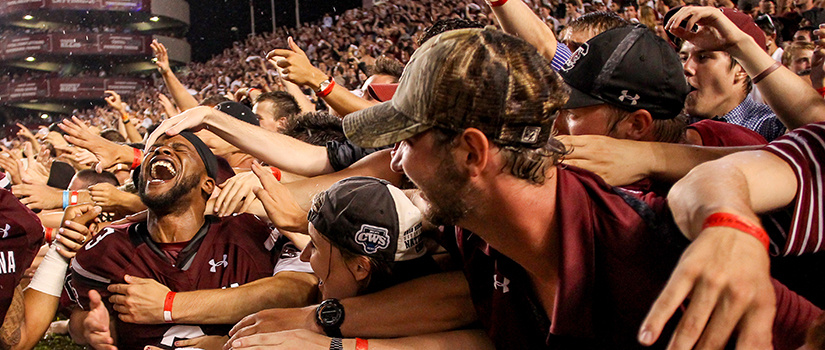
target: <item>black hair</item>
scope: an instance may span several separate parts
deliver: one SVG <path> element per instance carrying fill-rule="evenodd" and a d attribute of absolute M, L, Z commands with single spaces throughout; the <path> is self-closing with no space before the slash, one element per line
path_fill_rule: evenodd
<path fill-rule="evenodd" d="M 457 18 L 451 18 L 447 19 L 440 19 L 431 26 L 425 30 L 424 35 L 418 40 L 418 46 L 422 45 L 429 40 L 429 39 L 447 31 L 468 28 L 484 28 L 485 26 L 480 22 Z"/>
<path fill-rule="evenodd" d="M 325 112 L 309 112 L 289 118 L 283 132 L 283 134 L 314 145 L 323 146 L 330 141 L 342 141 L 346 140 L 342 125 L 340 118 L 331 115 Z"/>

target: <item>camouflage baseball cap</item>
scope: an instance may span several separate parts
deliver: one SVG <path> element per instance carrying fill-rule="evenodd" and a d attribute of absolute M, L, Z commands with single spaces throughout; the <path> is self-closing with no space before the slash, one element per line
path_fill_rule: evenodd
<path fill-rule="evenodd" d="M 525 41 L 490 28 L 474 28 L 448 31 L 428 41 L 414 53 L 401 78 L 397 91 L 391 100 L 369 108 L 349 114 L 343 121 L 344 130 L 348 138 L 357 145 L 370 148 L 390 145 L 435 127 L 458 131 L 472 127 L 484 132 L 491 141 L 501 146 L 536 148 L 544 146 L 550 138 L 555 113 L 564 104 L 567 95 L 563 84 L 546 59 Z"/>

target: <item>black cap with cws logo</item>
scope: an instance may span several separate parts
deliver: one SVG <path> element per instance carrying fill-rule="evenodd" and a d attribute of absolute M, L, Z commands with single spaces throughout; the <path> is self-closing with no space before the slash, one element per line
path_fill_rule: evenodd
<path fill-rule="evenodd" d="M 409 261 L 424 256 L 425 250 L 421 240 L 422 215 L 418 208 L 409 200 L 403 192 L 386 181 L 369 177 L 352 177 L 340 181 L 316 197 L 308 216 L 308 220 L 318 232 L 336 246 L 358 255 L 368 256 L 378 260 L 393 262 Z"/>

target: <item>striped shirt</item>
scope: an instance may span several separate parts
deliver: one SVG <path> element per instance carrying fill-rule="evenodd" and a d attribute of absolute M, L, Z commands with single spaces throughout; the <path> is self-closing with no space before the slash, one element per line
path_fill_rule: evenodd
<path fill-rule="evenodd" d="M 559 71 L 569 59 L 572 55 L 571 51 L 565 44 L 561 43 L 557 43 L 557 47 L 552 60 L 551 65 L 554 71 Z"/>
<path fill-rule="evenodd" d="M 825 188 L 823 172 L 825 165 L 825 121 L 798 128 L 770 143 L 765 149 L 784 160 L 790 165 L 796 176 L 798 185 L 794 203 L 790 205 L 788 209 L 793 211 L 788 230 L 771 237 L 774 252 L 782 256 L 798 255 L 825 250 L 825 202 Z"/>

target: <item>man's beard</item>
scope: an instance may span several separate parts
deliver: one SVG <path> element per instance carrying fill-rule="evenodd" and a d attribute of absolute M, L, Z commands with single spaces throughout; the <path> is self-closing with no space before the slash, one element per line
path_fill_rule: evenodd
<path fill-rule="evenodd" d="M 427 220 L 436 225 L 456 225 L 460 219 L 463 219 L 470 210 L 467 199 L 471 190 L 469 183 L 469 175 L 460 173 L 457 169 L 457 167 L 449 152 L 444 152 L 442 160 L 434 173 L 439 176 L 432 179 L 430 184 L 419 184 L 419 188 L 423 191 L 429 203 L 429 207 L 426 213 L 424 213 Z"/>
<path fill-rule="evenodd" d="M 189 206 L 189 201 L 185 195 L 198 186 L 199 180 L 199 176 L 192 174 L 182 178 L 181 182 L 176 185 L 169 191 L 153 197 L 146 194 L 145 190 L 146 182 L 143 177 L 139 177 L 139 182 L 138 193 L 141 200 L 148 208 L 158 215 L 163 215 L 175 212 L 177 209 Z"/>

